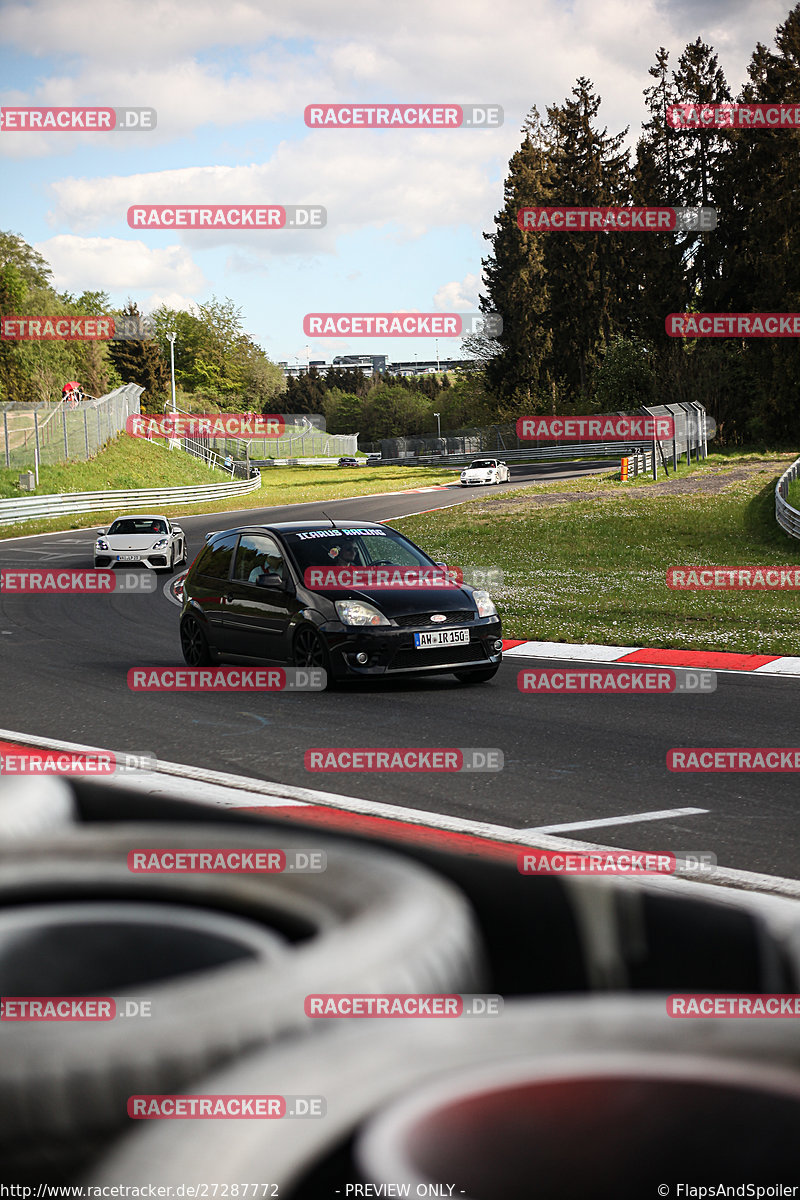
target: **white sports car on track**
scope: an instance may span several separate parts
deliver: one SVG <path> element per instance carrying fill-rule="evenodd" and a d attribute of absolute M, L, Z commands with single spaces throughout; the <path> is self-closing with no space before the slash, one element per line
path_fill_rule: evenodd
<path fill-rule="evenodd" d="M 510 477 L 510 470 L 505 463 L 493 458 L 473 460 L 470 466 L 461 472 L 460 481 L 460 486 L 471 486 L 491 484 L 496 484 L 509 481 Z"/>
<path fill-rule="evenodd" d="M 180 526 L 160 515 L 123 516 L 115 520 L 107 530 L 99 529 L 94 551 L 94 565 L 96 569 L 135 564 L 154 569 L 173 569 L 177 564 L 187 562 L 187 551 L 184 531 Z"/>

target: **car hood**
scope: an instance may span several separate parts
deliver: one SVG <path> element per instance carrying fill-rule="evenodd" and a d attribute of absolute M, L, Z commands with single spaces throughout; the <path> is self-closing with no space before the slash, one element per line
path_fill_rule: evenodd
<path fill-rule="evenodd" d="M 495 467 L 490 467 L 486 468 L 466 468 L 463 473 L 469 476 L 478 476 L 493 472 L 498 469 Z"/>
<path fill-rule="evenodd" d="M 470 610 L 473 616 L 477 616 L 470 588 L 454 586 L 449 588 L 377 589 L 360 589 L 348 588 L 319 590 L 316 594 L 321 594 L 331 601 L 346 599 L 363 601 L 375 607 L 387 617 L 396 618 L 418 614 L 443 613 Z"/>

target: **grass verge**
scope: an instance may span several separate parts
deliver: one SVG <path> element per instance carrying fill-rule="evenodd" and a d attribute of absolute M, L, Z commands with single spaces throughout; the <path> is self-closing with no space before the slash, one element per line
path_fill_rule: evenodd
<path fill-rule="evenodd" d="M 550 483 L 403 520 L 400 528 L 438 560 L 465 566 L 498 567 L 505 573 L 503 586 L 493 589 L 507 638 L 794 655 L 800 654 L 800 595 L 796 592 L 681 592 L 668 590 L 664 577 L 668 567 L 686 565 L 787 565 L 800 563 L 800 542 L 785 535 L 774 520 L 774 484 L 793 456 L 779 453 L 710 455 L 705 465 L 683 467 L 666 481 L 639 480 L 623 486 L 607 477 Z"/>
<path fill-rule="evenodd" d="M 270 468 L 263 471 L 261 488 L 249 494 L 197 504 L 182 503 L 171 506 L 157 505 L 159 511 L 172 516 L 264 508 L 270 506 L 329 500 L 453 482 L 453 471 L 401 466 L 342 468 L 332 467 Z M 34 495 L 127 488 L 169 487 L 225 482 L 227 477 L 181 451 L 167 451 L 142 439 L 122 434 L 90 461 L 40 468 L 40 486 Z M 51 519 L 37 519 L 0 526 L 0 538 L 107 525 L 113 517 L 125 511 L 124 507 Z M 18 497 L 22 494 L 16 486 L 19 471 L 2 470 L 0 474 L 0 497 Z"/>

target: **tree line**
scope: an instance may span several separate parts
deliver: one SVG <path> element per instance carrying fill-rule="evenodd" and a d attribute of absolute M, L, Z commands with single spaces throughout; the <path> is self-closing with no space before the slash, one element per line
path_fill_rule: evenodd
<path fill-rule="evenodd" d="M 544 118 L 534 106 L 524 122 L 522 144 L 510 160 L 501 212 L 497 213 L 485 265 L 481 310 L 503 315 L 503 334 L 484 349 L 486 387 L 496 400 L 496 420 L 536 412 L 608 411 L 650 403 L 700 401 L 716 419 L 722 441 L 795 440 L 800 363 L 797 338 L 674 340 L 664 330 L 669 312 L 800 312 L 800 129 L 674 128 L 666 119 L 667 106 L 674 103 L 720 103 L 734 99 L 715 51 L 699 38 L 685 47 L 673 69 L 666 48 L 659 48 L 644 93 L 647 115 L 633 153 L 624 146 L 628 128 L 610 134 L 597 120 L 601 101 L 588 78 L 580 77 L 566 102 L 547 107 Z M 560 206 L 713 206 L 718 212 L 718 228 L 704 232 L 542 232 L 520 229 L 516 216 L 521 207 Z M 748 80 L 735 100 L 742 103 L 800 102 L 800 3 L 777 30 L 774 49 L 757 44 L 748 67 Z"/>
<path fill-rule="evenodd" d="M 212 411 L 283 411 L 284 374 L 243 329 L 241 310 L 228 298 L 195 305 L 193 312 L 160 307 L 145 318 L 132 300 L 121 309 L 112 308 L 107 292 L 86 290 L 79 296 L 55 290 L 51 265 L 18 234 L 0 231 L 0 316 L 111 316 L 120 318 L 124 327 L 142 329 L 147 336 L 108 341 L 28 341 L 0 340 L 0 402 L 32 403 L 60 399 L 63 382 L 77 379 L 85 393 L 99 397 L 125 381 L 144 386 L 143 411 L 159 411 L 171 392 L 169 331 L 177 334 L 174 350 L 176 389 L 180 404 L 196 410 L 208 407 Z"/>

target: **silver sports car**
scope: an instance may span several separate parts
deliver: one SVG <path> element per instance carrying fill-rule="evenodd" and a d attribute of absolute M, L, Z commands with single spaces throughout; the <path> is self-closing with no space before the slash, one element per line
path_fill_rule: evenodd
<path fill-rule="evenodd" d="M 160 515 L 133 515 L 117 518 L 107 530 L 99 529 L 94 551 L 94 565 L 96 569 L 112 567 L 121 564 L 137 564 L 154 569 L 171 569 L 187 560 L 187 553 L 185 535 L 181 527 Z"/>

